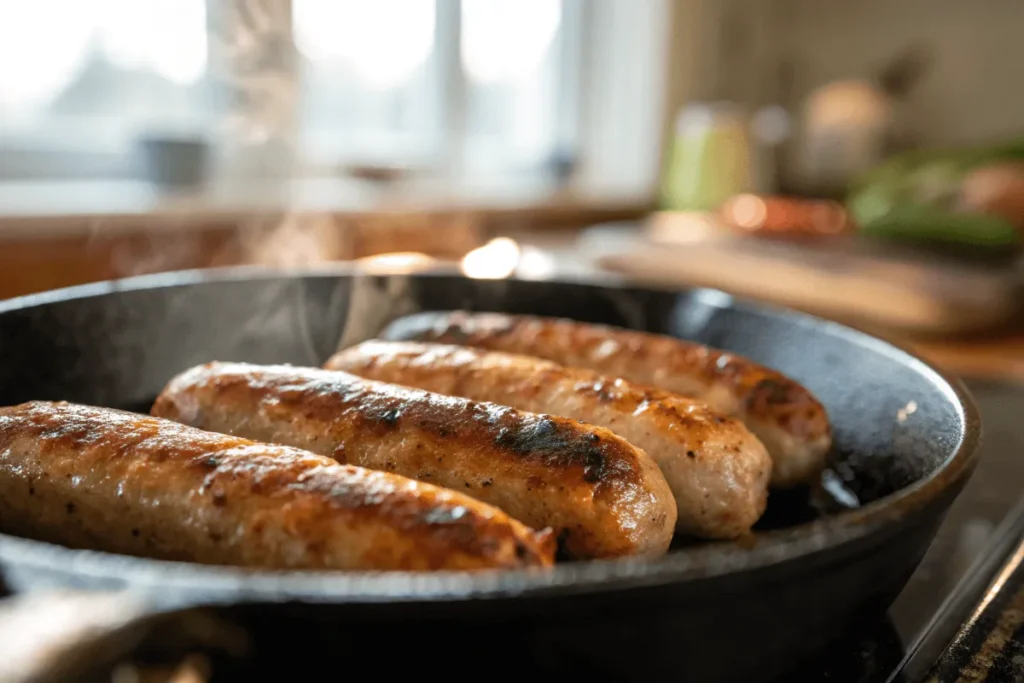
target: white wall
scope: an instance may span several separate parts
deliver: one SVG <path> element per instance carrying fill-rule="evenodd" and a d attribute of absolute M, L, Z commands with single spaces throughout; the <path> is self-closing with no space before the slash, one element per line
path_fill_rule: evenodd
<path fill-rule="evenodd" d="M 671 4 L 669 0 L 585 0 L 586 18 L 583 52 L 585 82 L 581 118 L 583 155 L 581 175 L 587 182 L 605 185 L 627 193 L 646 193 L 656 184 L 659 173 L 669 51 Z"/>
<path fill-rule="evenodd" d="M 779 56 L 795 58 L 793 88 L 797 94 L 833 79 L 870 74 L 890 58 L 913 43 L 930 47 L 934 57 L 930 69 L 908 99 L 907 115 L 924 141 L 940 145 L 978 142 L 1024 133 L 1024 2 L 1016 0 L 775 0 L 775 9 L 780 17 Z"/>
<path fill-rule="evenodd" d="M 792 65 L 790 90 L 784 103 L 795 107 L 809 91 L 832 80 L 870 76 L 907 47 L 920 44 L 932 50 L 933 64 L 908 99 L 906 111 L 923 142 L 940 145 L 981 142 L 1024 133 L 1024 0 L 672 0 L 677 14 L 673 25 L 670 110 L 693 98 L 730 98 L 757 107 L 788 94 L 780 91 L 780 68 L 785 61 Z"/>

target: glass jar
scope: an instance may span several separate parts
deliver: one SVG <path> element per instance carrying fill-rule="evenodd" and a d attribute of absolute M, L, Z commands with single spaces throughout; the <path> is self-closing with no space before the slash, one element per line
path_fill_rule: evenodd
<path fill-rule="evenodd" d="M 738 107 L 729 103 L 703 103 L 690 105 L 682 109 L 677 118 L 673 137 L 670 141 L 661 188 L 661 209 L 673 211 L 714 211 L 728 199 L 736 194 L 752 191 L 752 149 L 747 121 Z"/>

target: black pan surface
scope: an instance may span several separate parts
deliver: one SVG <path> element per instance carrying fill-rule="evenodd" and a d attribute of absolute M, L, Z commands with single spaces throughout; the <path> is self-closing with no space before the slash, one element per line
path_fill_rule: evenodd
<path fill-rule="evenodd" d="M 395 672 L 454 649 L 465 667 L 501 662 L 506 674 L 521 668 L 534 674 L 580 672 L 611 680 L 642 680 L 666 674 L 693 680 L 768 680 L 889 606 L 919 562 L 946 510 L 973 470 L 980 434 L 977 412 L 963 386 L 906 352 L 849 328 L 800 314 L 741 302 L 714 290 L 666 291 L 592 283 L 470 279 L 447 275 L 370 276 L 338 271 L 286 275 L 247 268 L 135 278 L 0 302 L 0 405 L 35 399 L 58 399 L 144 411 L 172 374 L 210 359 L 319 366 L 335 349 L 372 336 L 398 315 L 424 310 L 459 308 L 568 317 L 681 336 L 739 353 L 783 372 L 808 386 L 825 404 L 834 426 L 835 446 L 825 488 L 834 495 L 774 495 L 753 543 L 687 545 L 656 561 L 606 561 L 563 565 L 550 572 L 511 572 L 489 575 L 442 573 L 427 575 L 258 572 L 153 561 L 64 548 L 0 535 L 0 567 L 11 590 L 26 591 L 53 586 L 137 590 L 159 611 L 204 604 L 245 625 L 259 646 L 260 671 L 295 670 L 296 661 L 278 654 L 299 648 L 324 662 L 381 653 Z"/>

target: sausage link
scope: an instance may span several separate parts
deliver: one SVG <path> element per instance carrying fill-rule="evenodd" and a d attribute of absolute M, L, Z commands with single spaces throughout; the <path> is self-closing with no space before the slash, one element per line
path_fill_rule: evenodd
<path fill-rule="evenodd" d="M 650 457 L 611 432 L 563 418 L 524 413 L 504 406 L 470 401 L 358 378 L 349 374 L 320 369 L 213 362 L 185 372 L 172 380 L 153 406 L 152 413 L 206 429 L 303 448 L 356 465 L 393 472 L 460 491 L 498 507 L 534 528 L 553 528 L 566 557 L 585 558 L 662 554 L 669 548 L 677 510 L 664 476 Z"/>
<path fill-rule="evenodd" d="M 766 447 L 773 460 L 772 487 L 787 488 L 816 481 L 822 471 L 832 441 L 830 424 L 824 407 L 807 389 L 780 373 L 739 356 L 667 336 L 555 318 L 455 311 L 416 314 L 397 319 L 379 335 L 384 340 L 441 342 L 538 357 L 567 366 L 584 368 L 706 402 L 715 411 L 741 419 Z"/>
<path fill-rule="evenodd" d="M 762 444 L 737 420 L 720 417 L 702 403 L 657 390 L 641 388 L 624 381 L 530 357 L 441 344 L 369 341 L 335 354 L 324 366 L 375 380 L 398 383 L 430 391 L 508 405 L 521 410 L 562 415 L 605 427 L 647 452 L 661 468 L 677 502 L 677 531 L 705 538 L 733 538 L 747 532 L 765 510 L 772 462 Z"/>
<path fill-rule="evenodd" d="M 514 568 L 552 565 L 555 546 L 550 532 L 536 533 L 496 509 L 464 495 L 394 475 L 339 464 L 330 459 L 293 448 L 268 445 L 191 428 L 169 421 L 122 411 L 63 403 L 33 402 L 0 409 L 0 531 L 69 546 L 168 560 L 281 569 L 405 570 Z"/>

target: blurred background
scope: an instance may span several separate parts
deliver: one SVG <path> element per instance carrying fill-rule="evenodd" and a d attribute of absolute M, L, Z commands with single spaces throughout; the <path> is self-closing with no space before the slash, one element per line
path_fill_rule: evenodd
<path fill-rule="evenodd" d="M 916 345 L 935 360 L 982 375 L 1024 374 L 1024 334 L 1019 329 L 1020 242 L 1024 227 L 1024 6 L 1016 0 L 862 0 L 516 0 L 0 0 L 0 298 L 99 280 L 172 270 L 246 264 L 291 268 L 351 261 L 374 271 L 457 270 L 473 277 L 602 277 L 676 287 L 702 285 L 817 313 Z"/>

